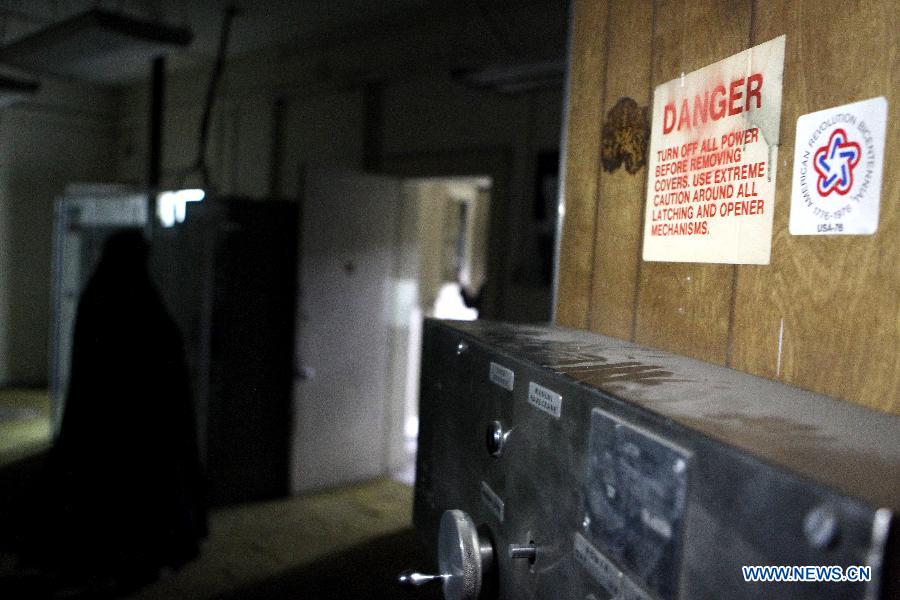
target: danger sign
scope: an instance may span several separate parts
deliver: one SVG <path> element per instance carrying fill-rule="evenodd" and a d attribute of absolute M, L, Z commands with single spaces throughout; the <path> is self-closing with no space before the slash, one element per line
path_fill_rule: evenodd
<path fill-rule="evenodd" d="M 643 258 L 648 261 L 768 264 L 770 256 L 781 104 L 785 35 L 656 87 L 654 96 L 651 144 L 648 159 L 648 180 L 644 230 Z"/>

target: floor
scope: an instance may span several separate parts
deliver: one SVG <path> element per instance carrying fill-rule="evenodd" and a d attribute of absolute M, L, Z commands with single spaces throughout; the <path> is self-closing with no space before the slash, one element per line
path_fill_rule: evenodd
<path fill-rule="evenodd" d="M 49 400 L 45 390 L 22 389 L 0 389 L 0 468 L 43 450 L 48 446 L 50 437 Z"/>
<path fill-rule="evenodd" d="M 219 508 L 210 513 L 210 534 L 200 558 L 173 573 L 164 573 L 159 580 L 127 598 L 132 600 L 191 599 L 203 600 L 273 599 L 440 598 L 440 589 L 405 591 L 395 585 L 396 574 L 409 567 L 428 572 L 434 562 L 411 528 L 412 487 L 390 479 L 380 479 L 309 496 Z M 49 425 L 46 394 L 40 391 L 0 390 L 0 488 L 0 500 L 28 482 L 28 463 L 39 463 L 38 457 L 49 445 Z M 0 598 L 95 598 L 94 592 L 53 589 L 40 572 L 23 571 L 9 547 L 0 542 Z M 0 526 L 16 515 L 0 514 Z M 15 503 L 0 504 L 0 513 Z"/>
<path fill-rule="evenodd" d="M 323 494 L 217 510 L 211 516 L 211 533 L 202 557 L 179 572 L 167 576 L 132 597 L 140 600 L 179 598 L 331 598 L 410 597 L 394 586 L 393 578 L 404 568 L 427 568 L 429 563 L 411 528 L 411 487 L 383 479 Z"/>

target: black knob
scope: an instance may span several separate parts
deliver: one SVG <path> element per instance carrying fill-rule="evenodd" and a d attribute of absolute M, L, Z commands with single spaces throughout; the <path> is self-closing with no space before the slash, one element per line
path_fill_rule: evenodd
<path fill-rule="evenodd" d="M 502 424 L 498 421 L 492 421 L 488 426 L 486 430 L 486 444 L 489 454 L 493 457 L 501 457 L 509 432 L 504 430 Z"/>

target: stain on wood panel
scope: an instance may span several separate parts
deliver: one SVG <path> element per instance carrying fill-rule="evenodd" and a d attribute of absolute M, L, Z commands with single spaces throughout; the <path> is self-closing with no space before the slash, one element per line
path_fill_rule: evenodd
<path fill-rule="evenodd" d="M 738 266 L 733 334 L 733 367 L 890 412 L 900 413 L 900 267 L 900 220 L 895 201 L 900 195 L 900 179 L 891 165 L 900 165 L 900 131 L 900 98 L 896 93 L 900 71 L 896 35 L 900 27 L 898 12 L 890 0 L 860 3 L 851 11 L 835 0 L 761 2 L 754 23 L 754 44 L 787 33 L 784 94 L 771 266 Z M 803 114 L 881 95 L 887 96 L 889 109 L 880 223 L 875 236 L 791 236 L 788 229 L 796 119 Z M 849 35 L 852 43 L 838 43 Z M 832 15 L 827 20 L 816 17 L 822 14 Z"/>
<path fill-rule="evenodd" d="M 574 5 L 574 29 L 572 36 L 569 94 L 567 110 L 567 143 L 564 182 L 565 206 L 558 277 L 556 323 L 586 330 L 589 320 L 593 270 L 597 184 L 596 171 L 600 162 L 600 136 L 606 57 L 604 41 L 607 29 L 607 3 L 579 0 Z"/>
<path fill-rule="evenodd" d="M 652 92 L 650 86 L 654 5 L 652 0 L 635 0 L 627 2 L 610 2 L 607 44 L 608 51 L 604 119 L 602 169 L 599 164 L 595 166 L 598 177 L 598 192 L 591 315 L 591 330 L 623 339 L 632 339 L 635 299 L 641 257 L 641 238 L 645 188 L 647 179 L 646 159 L 649 131 L 641 132 L 641 120 L 649 124 L 649 106 Z"/>
<path fill-rule="evenodd" d="M 720 364 L 728 364 L 729 341 L 735 267 L 730 265 L 642 262 L 638 283 L 639 287 L 635 325 L 635 341 Z M 687 0 L 670 0 L 657 3 L 654 33 L 653 87 L 660 84 L 728 57 L 749 47 L 751 23 L 751 1 L 742 1 L 697 3 Z"/>

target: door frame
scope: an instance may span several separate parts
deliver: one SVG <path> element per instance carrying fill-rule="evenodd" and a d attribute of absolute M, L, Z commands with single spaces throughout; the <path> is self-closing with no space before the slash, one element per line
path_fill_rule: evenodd
<path fill-rule="evenodd" d="M 480 316 L 489 319 L 498 319 L 503 309 L 504 294 L 509 284 L 508 255 L 512 233 L 507 226 L 510 202 L 512 151 L 508 146 L 487 146 L 445 151 L 387 155 L 382 158 L 380 173 L 396 176 L 403 179 L 422 178 L 443 178 L 485 176 L 492 178 L 490 213 L 488 232 L 488 253 L 487 276 Z"/>

